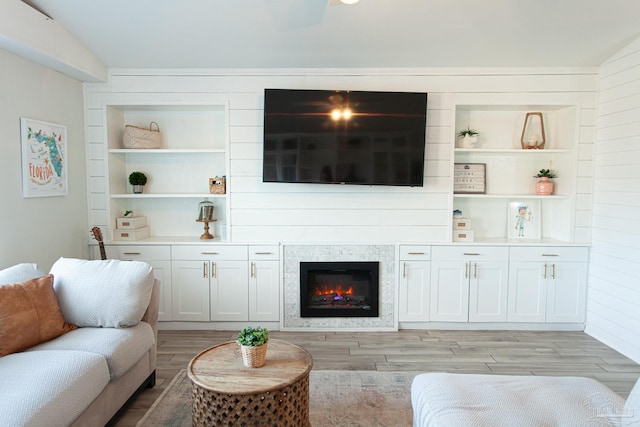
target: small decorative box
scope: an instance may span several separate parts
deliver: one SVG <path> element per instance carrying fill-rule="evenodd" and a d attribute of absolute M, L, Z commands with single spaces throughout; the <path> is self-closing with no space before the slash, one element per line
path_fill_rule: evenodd
<path fill-rule="evenodd" d="M 225 194 L 226 192 L 226 178 L 222 177 L 217 177 L 213 178 L 209 178 L 209 189 L 211 194 Z"/>
<path fill-rule="evenodd" d="M 147 225 L 147 216 L 134 216 L 132 217 L 120 217 L 116 218 L 116 229 L 125 229 L 127 230 L 132 229 L 137 229 L 143 227 Z"/>
<path fill-rule="evenodd" d="M 471 220 L 466 218 L 459 217 L 453 219 L 453 229 L 456 230 L 467 230 L 471 229 Z"/>
<path fill-rule="evenodd" d="M 454 230 L 453 239 L 454 242 L 473 242 L 474 238 L 474 234 L 473 230 Z"/>
<path fill-rule="evenodd" d="M 136 229 L 128 229 L 124 230 L 120 229 L 116 229 L 114 232 L 114 240 L 125 241 L 131 241 L 140 240 L 149 237 L 150 233 L 150 230 L 148 226 L 144 226 Z"/>

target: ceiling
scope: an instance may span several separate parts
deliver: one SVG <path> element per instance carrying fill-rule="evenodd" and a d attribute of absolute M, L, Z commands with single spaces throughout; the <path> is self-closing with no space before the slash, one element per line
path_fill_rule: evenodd
<path fill-rule="evenodd" d="M 79 40 L 109 68 L 281 68 L 424 67 L 580 67 L 598 66 L 620 49 L 640 35 L 640 0 L 361 0 L 357 5 L 333 5 L 337 0 L 23 0 L 55 20 Z"/>

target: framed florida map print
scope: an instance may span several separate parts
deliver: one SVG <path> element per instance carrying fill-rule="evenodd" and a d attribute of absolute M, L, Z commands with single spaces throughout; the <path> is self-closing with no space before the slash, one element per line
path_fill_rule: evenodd
<path fill-rule="evenodd" d="M 66 126 L 25 118 L 21 118 L 22 171 L 23 181 L 23 197 L 38 197 L 63 196 L 67 194 L 68 180 L 67 149 Z"/>

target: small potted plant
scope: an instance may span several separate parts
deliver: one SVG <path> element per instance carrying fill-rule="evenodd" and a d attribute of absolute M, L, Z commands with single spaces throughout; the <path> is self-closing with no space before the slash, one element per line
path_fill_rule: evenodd
<path fill-rule="evenodd" d="M 251 368 L 257 368 L 263 366 L 266 360 L 267 345 L 269 337 L 269 333 L 268 329 L 259 326 L 255 328 L 250 326 L 240 331 L 236 341 L 241 347 L 244 366 Z"/>
<path fill-rule="evenodd" d="M 541 169 L 533 178 L 539 178 L 535 186 L 536 194 L 543 195 L 549 195 L 553 194 L 554 190 L 554 183 L 550 180 L 556 177 L 556 174 L 552 170 L 548 169 Z"/>
<path fill-rule="evenodd" d="M 478 141 L 479 132 L 474 129 L 471 129 L 468 125 L 467 129 L 462 130 L 458 132 L 457 136 L 461 138 L 460 143 L 460 148 L 473 148 Z"/>
<path fill-rule="evenodd" d="M 128 179 L 130 184 L 133 186 L 133 192 L 138 194 L 143 192 L 143 187 L 147 182 L 147 177 L 143 172 L 135 171 L 130 174 Z"/>

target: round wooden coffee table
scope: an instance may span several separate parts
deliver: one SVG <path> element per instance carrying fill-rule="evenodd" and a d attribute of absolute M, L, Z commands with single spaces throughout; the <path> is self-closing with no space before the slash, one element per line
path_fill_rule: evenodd
<path fill-rule="evenodd" d="M 214 346 L 196 355 L 188 365 L 187 373 L 192 382 L 193 412 L 193 426 L 256 426 L 260 425 L 285 426 L 310 426 L 309 417 L 309 373 L 313 364 L 311 354 L 303 348 L 281 340 L 269 339 L 265 366 L 258 368 L 248 368 L 243 365 L 240 346 L 233 341 Z"/>

